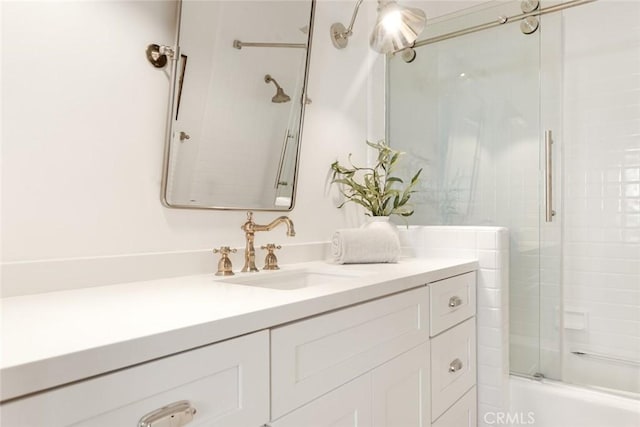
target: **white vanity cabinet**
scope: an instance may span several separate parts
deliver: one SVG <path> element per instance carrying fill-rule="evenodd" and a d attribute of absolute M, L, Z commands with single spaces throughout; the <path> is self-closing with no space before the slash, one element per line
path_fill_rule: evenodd
<path fill-rule="evenodd" d="M 428 323 L 429 293 L 427 287 L 423 287 L 279 327 L 271 330 L 272 396 L 271 411 L 272 419 L 276 419 L 298 407 L 338 387 L 428 340 L 429 336 Z"/>
<path fill-rule="evenodd" d="M 395 427 L 406 426 L 425 427 L 429 426 L 430 403 L 428 398 L 429 392 L 429 343 L 426 342 L 375 369 L 372 373 L 373 426 L 380 427 Z"/>
<path fill-rule="evenodd" d="M 429 414 L 428 341 L 417 347 L 360 376 L 301 407 L 275 421 L 269 423 L 269 427 L 402 427 L 426 427 L 430 425 Z"/>
<path fill-rule="evenodd" d="M 372 416 L 371 381 L 370 375 L 361 376 L 283 417 L 269 424 L 265 427 L 300 427 L 304 426 L 313 427 L 373 427 Z"/>
<path fill-rule="evenodd" d="M 136 427 L 143 416 L 171 403 L 188 400 L 196 412 L 188 426 L 215 427 L 240 427 L 261 426 L 269 417 L 269 331 L 261 331 L 249 335 L 218 343 L 87 380 L 3 404 L 0 408 L 0 424 L 4 427 L 56 427 L 61 426 L 94 427 Z M 154 427 L 175 427 L 182 425 L 174 421 L 181 414 L 175 414 L 173 424 L 171 419 L 154 423 Z"/>
<path fill-rule="evenodd" d="M 406 426 L 425 427 L 429 425 L 429 400 L 422 397 L 428 396 L 429 382 L 429 339 L 428 319 L 429 295 L 427 287 L 423 287 L 287 325 L 272 330 L 272 413 L 272 427 L 303 426 L 319 427 L 339 425 L 350 426 Z"/>
<path fill-rule="evenodd" d="M 431 378 L 431 397 L 432 409 L 431 416 L 434 427 L 472 427 L 476 425 L 476 416 L 477 408 L 475 387 L 477 378 L 476 343 L 476 299 L 475 294 L 476 274 L 472 272 L 429 284 L 431 300 L 431 362 L 430 366 Z"/>
<path fill-rule="evenodd" d="M 272 418 L 271 427 L 326 427 L 333 426 L 356 427 L 476 427 L 476 296 L 475 292 L 476 274 L 471 272 L 432 283 L 427 286 L 291 324 L 272 330 Z"/>
<path fill-rule="evenodd" d="M 264 427 L 472 427 L 476 425 L 476 373 L 475 272 L 470 272 L 319 314 L 248 334 L 5 402 L 0 407 L 0 426 L 5 427 L 127 427 Z M 154 423 L 139 424 L 145 417 L 166 406 L 177 403 L 181 405 L 174 416 L 164 414 Z"/>

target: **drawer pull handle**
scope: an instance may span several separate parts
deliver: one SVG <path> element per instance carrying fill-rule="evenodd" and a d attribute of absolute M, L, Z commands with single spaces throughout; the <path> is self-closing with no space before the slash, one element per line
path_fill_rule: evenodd
<path fill-rule="evenodd" d="M 456 359 L 452 361 L 449 366 L 449 371 L 450 373 L 454 373 L 462 369 L 463 365 L 460 359 Z"/>
<path fill-rule="evenodd" d="M 175 402 L 153 411 L 143 416 L 138 423 L 138 427 L 180 427 L 185 425 L 192 421 L 195 414 L 196 410 L 189 401 L 184 400 L 182 401 Z"/>
<path fill-rule="evenodd" d="M 454 296 L 449 299 L 448 307 L 449 306 L 450 308 L 454 308 L 461 305 L 463 302 L 461 298 L 457 296 Z"/>

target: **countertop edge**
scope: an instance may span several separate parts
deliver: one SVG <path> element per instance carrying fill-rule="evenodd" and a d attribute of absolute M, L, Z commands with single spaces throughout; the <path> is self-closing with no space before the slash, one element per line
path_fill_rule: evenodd
<path fill-rule="evenodd" d="M 156 334 L 26 363 L 3 367 L 0 371 L 0 402 L 5 402 L 117 371 L 237 337 L 334 310 L 343 308 L 422 286 L 453 276 L 477 270 L 479 264 L 474 260 L 452 260 L 449 266 L 410 274 L 382 282 L 302 300 L 176 329 L 164 331 Z"/>

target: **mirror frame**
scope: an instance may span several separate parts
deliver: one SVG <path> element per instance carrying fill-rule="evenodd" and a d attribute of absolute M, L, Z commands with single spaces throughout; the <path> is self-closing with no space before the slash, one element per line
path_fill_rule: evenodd
<path fill-rule="evenodd" d="M 174 52 L 170 59 L 171 63 L 170 74 L 169 102 L 165 132 L 165 142 L 163 158 L 161 189 L 161 202 L 164 207 L 178 209 L 209 210 L 259 211 L 290 212 L 295 208 L 300 157 L 302 143 L 303 125 L 307 101 L 308 80 L 314 27 L 316 0 L 310 0 L 309 31 L 306 52 L 304 75 L 300 101 L 301 105 L 298 136 L 294 167 L 291 204 L 287 209 L 264 208 L 250 206 L 240 207 L 232 207 L 201 205 L 189 205 L 170 203 L 168 197 L 171 147 L 173 127 L 173 118 L 176 99 L 177 74 L 180 55 L 180 35 L 182 8 L 183 0 L 178 0 L 177 6 L 176 34 L 174 44 Z"/>

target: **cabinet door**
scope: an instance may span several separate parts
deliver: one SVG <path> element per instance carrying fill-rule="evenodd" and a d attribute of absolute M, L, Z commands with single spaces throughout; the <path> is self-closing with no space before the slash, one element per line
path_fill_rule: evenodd
<path fill-rule="evenodd" d="M 371 415 L 371 374 L 366 374 L 309 403 L 271 423 L 270 427 L 373 427 Z"/>
<path fill-rule="evenodd" d="M 474 387 L 469 391 L 450 408 L 439 418 L 433 423 L 433 427 L 477 427 L 477 397 L 476 388 Z"/>
<path fill-rule="evenodd" d="M 429 343 L 427 342 L 386 363 L 373 371 L 372 375 L 373 409 L 373 422 L 375 427 L 429 427 L 431 418 L 430 413 Z"/>
<path fill-rule="evenodd" d="M 253 334 L 208 346 L 165 358 L 26 398 L 6 403 L 0 407 L 0 425 L 10 427 L 56 427 L 73 425 L 74 427 L 137 426 L 142 416 L 177 401 L 188 400 L 196 410 L 189 427 L 246 427 L 263 425 L 269 414 L 269 386 L 268 331 L 262 331 Z"/>
<path fill-rule="evenodd" d="M 271 415 L 275 419 L 365 373 L 428 340 L 428 317 L 429 295 L 426 286 L 395 295 L 275 328 L 271 331 L 272 389 Z"/>

